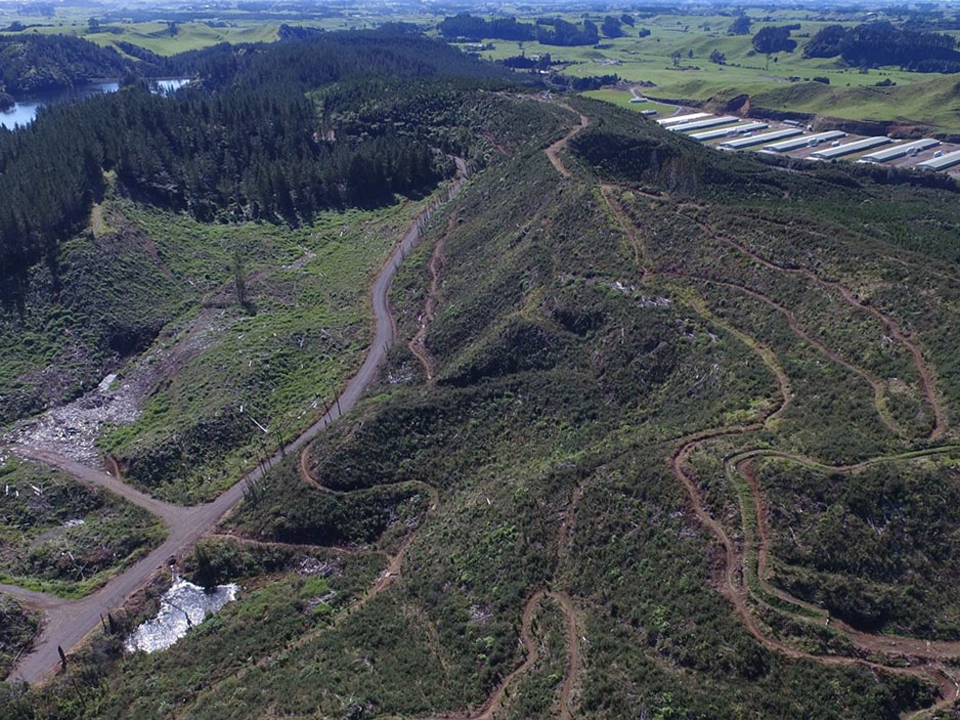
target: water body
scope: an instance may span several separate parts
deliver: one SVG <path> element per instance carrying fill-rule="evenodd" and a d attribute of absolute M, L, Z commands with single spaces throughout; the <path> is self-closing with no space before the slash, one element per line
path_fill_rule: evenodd
<path fill-rule="evenodd" d="M 141 624 L 125 641 L 125 647 L 129 652 L 142 651 L 150 653 L 169 648 L 187 633 L 190 628 L 202 622 L 206 616 L 219 610 L 227 603 L 235 600 L 239 587 L 235 584 L 221 585 L 208 590 L 180 578 L 175 578 L 174 584 L 161 598 L 161 607 L 156 617 Z"/>
<path fill-rule="evenodd" d="M 91 82 L 70 89 L 33 94 L 16 99 L 13 107 L 0 113 L 0 126 L 12 130 L 18 125 L 25 126 L 34 120 L 40 108 L 46 105 L 62 102 L 70 102 L 102 94 L 116 92 L 119 88 L 119 82 L 114 80 Z M 189 82 L 187 78 L 160 79 L 152 82 L 154 92 L 165 94 L 175 91 Z"/>

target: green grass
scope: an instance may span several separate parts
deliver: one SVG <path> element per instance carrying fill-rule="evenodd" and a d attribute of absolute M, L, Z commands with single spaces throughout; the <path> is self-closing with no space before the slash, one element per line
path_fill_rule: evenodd
<path fill-rule="evenodd" d="M 656 110 L 659 117 L 669 116 L 677 111 L 677 106 L 651 101 L 643 103 L 631 103 L 632 94 L 628 91 L 623 91 L 611 89 L 603 89 L 581 93 L 586 97 L 597 100 L 602 100 L 639 113 L 645 110 Z"/>
<path fill-rule="evenodd" d="M 588 46 L 560 47 L 535 43 L 487 39 L 495 48 L 480 53 L 484 58 L 501 59 L 522 53 L 530 56 L 548 53 L 554 61 L 572 62 L 562 72 L 576 76 L 615 74 L 630 82 L 648 81 L 657 86 L 645 89 L 643 93 L 666 100 L 691 101 L 725 100 L 748 93 L 757 107 L 817 114 L 857 120 L 864 119 L 927 125 L 941 132 L 960 133 L 960 95 L 955 88 L 956 77 L 906 72 L 890 66 L 862 73 L 856 68 L 846 68 L 834 58 L 802 58 L 804 45 L 823 25 L 838 24 L 799 17 L 792 11 L 776 12 L 768 23 L 755 18 L 754 31 L 768 24 L 801 23 L 801 29 L 792 33 L 799 45 L 793 53 L 779 53 L 768 59 L 752 51 L 751 36 L 727 36 L 730 17 L 660 15 L 637 21 L 635 29 L 625 28 L 627 36 L 613 39 L 601 38 L 601 43 L 612 47 L 600 50 Z M 709 58 L 714 49 L 726 55 L 727 65 L 712 64 Z M 877 81 L 894 80 L 896 87 L 875 88 Z M 813 77 L 829 77 L 830 86 L 811 82 Z M 652 30 L 650 36 L 638 39 L 637 32 L 642 27 Z M 674 66 L 672 56 L 680 52 L 680 69 Z M 853 25 L 860 21 L 842 19 L 839 24 Z M 570 15 L 567 19 L 578 23 L 581 18 Z M 613 100 L 616 96 L 609 94 L 598 99 Z"/>
<path fill-rule="evenodd" d="M 202 337 L 198 350 L 157 386 L 138 421 L 107 434 L 100 443 L 103 450 L 118 457 L 129 480 L 154 494 L 176 502 L 194 502 L 212 496 L 234 481 L 243 469 L 253 466 L 265 446 L 275 448 L 280 438 L 289 439 L 318 416 L 361 361 L 372 332 L 368 290 L 373 275 L 425 202 L 402 202 L 380 210 L 323 213 L 312 225 L 294 231 L 265 224 L 209 226 L 172 213 L 126 207 L 125 214 L 169 249 L 185 244 L 201 253 L 190 272 L 219 277 L 227 283 L 212 291 L 177 324 L 178 333 L 161 339 L 155 348 L 171 345 L 193 329 Z M 231 250 L 243 253 L 248 297 L 257 310 L 251 315 L 237 304 L 231 273 Z M 217 266 L 214 272 L 204 272 L 207 257 Z M 256 423 L 270 431 L 264 435 Z"/>
<path fill-rule="evenodd" d="M 145 554 L 163 539 L 165 532 L 158 520 L 145 511 L 100 489 L 91 489 L 61 473 L 9 458 L 0 469 L 0 482 L 5 488 L 0 503 L 0 581 L 67 597 L 80 597 L 99 587 L 115 574 Z"/>
<path fill-rule="evenodd" d="M 960 133 L 959 96 L 947 78 L 886 67 L 862 73 L 857 68 L 846 68 L 835 58 L 802 58 L 804 45 L 820 28 L 831 24 L 856 25 L 865 18 L 846 12 L 826 21 L 813 12 L 784 10 L 753 14 L 753 32 L 768 24 L 800 23 L 801 28 L 792 34 L 799 44 L 794 53 L 779 53 L 768 59 L 752 51 L 751 36 L 727 36 L 731 16 L 663 14 L 637 20 L 635 29 L 624 25 L 625 37 L 600 40 L 611 48 L 599 50 L 587 46 L 563 47 L 489 39 L 494 48 L 481 54 L 488 59 L 501 59 L 518 54 L 537 55 L 548 52 L 555 61 L 573 62 L 563 71 L 578 77 L 614 73 L 631 82 L 647 81 L 657 84 L 648 93 L 663 99 L 701 101 L 750 94 L 758 107 L 826 115 L 856 120 L 865 119 L 927 125 L 942 132 Z M 57 22 L 50 27 L 31 28 L 25 32 L 75 35 L 109 47 L 125 41 L 167 56 L 220 43 L 273 42 L 283 20 L 254 20 L 239 12 L 225 14 L 223 27 L 200 22 L 179 22 L 177 35 L 170 35 L 164 22 L 112 23 L 119 31 L 90 33 L 85 17 L 75 17 L 66 9 L 60 9 Z M 384 22 L 403 21 L 430 28 L 442 19 L 443 15 L 408 15 L 359 10 L 342 17 L 302 20 L 293 13 L 286 23 L 333 30 L 371 28 Z M 708 61 L 713 50 L 726 54 L 727 64 L 723 66 Z M 809 85 L 812 77 L 829 77 L 831 86 Z M 534 19 L 524 7 L 513 10 L 523 22 Z M 874 88 L 877 82 L 889 79 L 897 83 L 895 88 Z M 582 22 L 580 13 L 559 13 L 571 22 Z M 602 22 L 604 13 L 587 13 L 596 23 Z M 652 31 L 648 38 L 637 38 L 640 27 Z M 674 67 L 672 55 L 681 53 L 680 70 Z M 23 21 L 50 22 L 26 17 Z"/>
<path fill-rule="evenodd" d="M 924 450 L 930 420 L 918 399 L 918 375 L 903 347 L 883 340 L 883 323 L 812 280 L 770 269 L 715 237 L 729 235 L 772 263 L 808 268 L 853 290 L 909 329 L 935 370 L 942 399 L 952 409 L 959 401 L 955 329 L 960 297 L 952 272 L 958 211 L 953 190 L 874 181 L 864 168 L 817 168 L 787 173 L 744 155 L 721 157 L 606 103 L 569 97 L 592 121 L 563 156 L 573 175 L 562 179 L 541 151 L 576 121 L 553 106 L 490 95 L 468 106 L 477 130 L 508 141 L 454 201 L 458 218 L 447 238 L 434 318 L 425 339 L 440 368 L 429 386 L 402 341 L 393 346 L 379 381 L 356 410 L 313 442 L 306 460 L 335 496 L 303 484 L 289 461 L 274 470 L 230 520 L 235 528 L 279 540 L 405 548 L 398 578 L 349 614 L 305 610 L 323 584 L 291 575 L 277 562 L 257 562 L 228 547 L 205 549 L 194 562 L 214 579 L 245 578 L 246 594 L 167 653 L 89 663 L 30 697 L 66 717 L 162 718 L 172 713 L 208 719 L 275 716 L 431 716 L 477 709 L 524 658 L 518 643 L 522 605 L 540 587 L 565 592 L 576 606 L 585 659 L 572 710 L 586 720 L 629 717 L 796 718 L 891 720 L 933 701 L 930 682 L 873 668 L 829 666 L 776 653 L 756 641 L 718 589 L 720 547 L 696 518 L 670 463 L 682 436 L 763 417 L 781 403 L 775 368 L 788 374 L 791 405 L 776 422 L 702 443 L 688 464 L 703 505 L 736 541 L 755 521 L 723 471 L 723 460 L 754 448 L 809 453 L 825 464 Z M 807 468 L 763 485 L 780 512 L 797 514 L 813 550 L 798 566 L 815 562 L 917 566 L 926 578 L 953 572 L 953 528 L 956 488 L 954 468 L 911 463 L 881 476 L 879 467 L 839 482 Z M 509 689 L 507 714 L 552 717 L 561 667 L 556 612 L 546 604 L 533 632 L 544 647 L 543 661 Z M 902 391 L 888 409 L 909 428 L 902 436 L 882 425 L 869 384 L 792 332 L 783 312 L 719 283 L 735 281 L 775 298 L 827 346 Z M 430 222 L 424 248 L 407 259 L 392 295 L 401 340 L 412 337 L 424 305 L 431 245 L 448 225 L 442 214 Z M 840 640 L 791 626 L 791 616 L 753 605 L 764 626 L 799 646 L 850 652 Z M 921 628 L 924 617 L 954 613 L 949 581 L 928 608 L 903 604 L 898 627 Z M 662 202 L 632 191 L 612 193 L 636 231 L 626 233 L 597 190 L 600 179 L 658 192 Z M 882 515 L 900 550 L 851 518 Z M 69 701 L 73 677 L 89 692 L 86 710 Z M 371 564 L 348 598 L 373 585 L 381 560 Z M 873 602 L 868 584 L 851 584 L 850 602 Z M 421 482 L 437 488 L 437 505 L 424 513 Z M 843 522 L 826 523 L 840 516 L 859 542 L 843 549 Z M 791 536 L 781 517 L 773 518 L 778 539 Z"/>
<path fill-rule="evenodd" d="M 273 42 L 277 40 L 279 26 L 285 23 L 290 25 L 321 28 L 328 31 L 373 28 L 383 23 L 401 20 L 420 22 L 420 17 L 401 18 L 375 13 L 359 18 L 354 16 L 319 19 L 303 19 L 292 13 L 287 20 L 264 20 L 252 19 L 241 12 L 231 17 L 227 12 L 225 20 L 211 23 L 201 21 L 177 23 L 177 34 L 170 34 L 167 22 L 118 22 L 101 24 L 112 29 L 90 32 L 86 16 L 69 18 L 66 22 L 55 23 L 47 27 L 28 28 L 20 33 L 2 33 L 8 35 L 35 33 L 53 35 L 60 34 L 83 38 L 102 46 L 113 47 L 123 54 L 117 44 L 123 42 L 135 45 L 165 56 L 212 46 L 224 42 L 233 44 L 246 43 Z M 49 19 L 12 16 L 10 20 L 18 19 L 22 22 L 49 24 Z"/>
<path fill-rule="evenodd" d="M 932 76 L 918 82 L 890 87 L 840 87 L 811 83 L 759 93 L 754 98 L 755 103 L 766 108 L 816 113 L 859 120 L 892 121 L 907 124 L 923 124 L 955 133 L 960 131 L 960 76 Z"/>

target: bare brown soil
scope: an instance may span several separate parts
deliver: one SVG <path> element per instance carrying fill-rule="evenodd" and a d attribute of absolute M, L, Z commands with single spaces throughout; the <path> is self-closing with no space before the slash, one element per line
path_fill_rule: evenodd
<path fill-rule="evenodd" d="M 553 166 L 563 177 L 570 177 L 571 173 L 566 167 L 558 154 L 567 148 L 570 140 L 578 133 L 589 126 L 589 118 L 583 114 L 579 114 L 579 125 L 575 126 L 562 138 L 558 140 L 545 149 L 545 153 Z M 574 112 L 570 106 L 561 103 L 558 105 L 568 110 Z"/>
<path fill-rule="evenodd" d="M 939 709 L 951 707 L 960 699 L 960 672 L 945 663 L 960 657 L 960 642 L 929 642 L 925 640 L 863 633 L 833 619 L 831 626 L 850 640 L 855 647 L 873 657 L 891 657 L 890 664 L 857 657 L 815 655 L 788 645 L 767 634 L 757 621 L 748 604 L 749 591 L 744 580 L 742 550 L 703 506 L 696 480 L 689 472 L 688 457 L 699 445 L 718 437 L 748 434 L 759 430 L 788 408 L 792 395 L 789 380 L 773 351 L 739 330 L 713 316 L 702 302 L 692 302 L 693 308 L 706 319 L 731 331 L 758 355 L 775 377 L 780 390 L 781 402 L 776 409 L 760 415 L 755 423 L 702 430 L 678 440 L 670 458 L 671 472 L 684 488 L 697 520 L 709 530 L 724 550 L 721 589 L 750 634 L 764 647 L 791 658 L 837 666 L 860 666 L 879 671 L 932 679 L 939 688 L 941 699 L 932 707 L 904 714 L 904 718 L 917 718 Z M 853 292 L 836 282 L 824 280 L 810 270 L 784 267 L 763 258 L 734 240 L 718 236 L 701 222 L 702 229 L 769 268 L 780 272 L 804 275 L 820 286 L 838 293 L 847 302 L 868 312 L 882 322 L 890 337 L 907 347 L 921 376 L 924 398 L 934 411 L 935 423 L 930 440 L 940 438 L 947 428 L 947 416 L 935 390 L 935 374 L 925 361 L 921 350 L 894 320 L 876 308 L 863 302 Z M 878 414 L 892 431 L 902 434 L 899 427 L 886 411 L 882 396 L 882 383 L 864 370 L 848 362 L 800 327 L 794 313 L 767 296 L 745 286 L 703 278 L 694 278 L 727 286 L 749 294 L 784 314 L 793 333 L 816 348 L 827 357 L 860 375 L 872 387 Z M 790 603 L 812 609 L 808 604 L 769 584 L 769 538 L 766 512 L 756 474 L 750 475 L 750 466 L 740 465 L 745 470 L 758 520 L 757 573 L 763 589 Z M 621 228 L 634 245 L 638 254 L 646 257 L 642 234 L 613 196 L 614 191 L 632 189 L 611 185 L 601 185 L 601 192 Z M 652 267 L 643 266 L 643 282 L 649 281 L 656 272 Z M 756 454 L 788 457 L 781 453 L 758 450 Z M 860 465 L 836 469 L 849 471 Z M 818 462 L 807 458 L 795 459 L 813 463 Z M 655 200 L 666 199 L 650 195 Z"/>
<path fill-rule="evenodd" d="M 424 370 L 424 374 L 428 384 L 434 384 L 437 367 L 436 361 L 425 342 L 426 332 L 435 315 L 438 301 L 439 279 L 445 260 L 444 252 L 446 243 L 456 224 L 458 216 L 458 211 L 454 210 L 449 217 L 447 226 L 444 232 L 437 241 L 431 254 L 428 266 L 431 277 L 424 304 L 424 309 L 418 320 L 419 327 L 416 333 L 408 343 L 408 348 L 420 362 Z"/>

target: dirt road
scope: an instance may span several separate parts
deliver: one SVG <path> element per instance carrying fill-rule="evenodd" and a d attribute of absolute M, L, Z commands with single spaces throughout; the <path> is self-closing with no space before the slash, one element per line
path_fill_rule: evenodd
<path fill-rule="evenodd" d="M 22 658 L 11 674 L 11 678 L 33 683 L 40 681 L 59 666 L 58 646 L 69 652 L 101 623 L 101 614 L 114 610 L 166 566 L 171 558 L 181 555 L 217 524 L 221 517 L 242 500 L 247 483 L 259 481 L 263 474 L 261 467 L 256 467 L 212 502 L 194 507 L 182 508 L 158 501 L 124 484 L 118 479 L 69 460 L 54 456 L 42 449 L 17 447 L 17 453 L 49 465 L 53 465 L 87 483 L 100 485 L 161 516 L 168 529 L 168 538 L 144 558 L 114 578 L 92 595 L 75 601 L 65 601 L 37 593 L 27 596 L 24 591 L 14 592 L 16 596 L 37 608 L 46 610 L 45 626 L 32 652 Z M 266 464 L 267 469 L 280 461 L 284 453 L 297 453 L 328 425 L 353 408 L 366 390 L 376 379 L 378 366 L 385 358 L 396 332 L 388 301 L 389 289 L 403 259 L 420 239 L 423 224 L 442 203 L 458 191 L 466 180 L 466 162 L 456 157 L 458 176 L 445 193 L 418 216 L 377 275 L 371 288 L 371 301 L 375 327 L 374 335 L 361 368 L 349 381 L 331 409 L 280 452 L 275 453 Z"/>

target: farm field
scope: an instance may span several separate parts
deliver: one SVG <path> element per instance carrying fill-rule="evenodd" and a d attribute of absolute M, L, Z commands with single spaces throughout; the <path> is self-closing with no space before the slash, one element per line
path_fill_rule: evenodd
<path fill-rule="evenodd" d="M 864 19 L 862 13 L 784 10 L 763 13 L 747 10 L 753 21 L 750 34 L 730 36 L 731 15 L 637 14 L 634 27 L 623 25 L 624 37 L 601 38 L 597 46 L 569 47 L 495 39 L 481 41 L 491 47 L 478 52 L 481 58 L 499 60 L 520 54 L 535 56 L 547 54 L 568 74 L 579 78 L 612 73 L 631 83 L 654 83 L 648 94 L 671 101 L 724 102 L 749 94 L 755 106 L 771 110 L 827 115 L 852 120 L 893 121 L 906 125 L 927 126 L 940 132 L 960 133 L 960 92 L 956 76 L 908 72 L 895 67 L 865 68 L 847 67 L 836 58 L 802 58 L 804 47 L 819 30 L 829 25 L 855 26 Z M 288 19 L 255 19 L 237 11 L 209 21 L 177 22 L 175 29 L 163 21 L 131 22 L 120 17 L 99 30 L 64 8 L 51 23 L 51 18 L 16 16 L 20 21 L 40 24 L 22 32 L 73 35 L 124 52 L 118 43 L 130 43 L 165 56 L 222 43 L 274 42 L 283 23 L 328 31 L 373 28 L 389 22 L 409 23 L 433 35 L 445 15 L 406 11 L 384 12 L 374 9 L 332 13 L 327 17 L 299 17 L 292 13 Z M 798 44 L 796 50 L 765 55 L 756 53 L 751 46 L 752 33 L 766 25 L 800 25 L 791 34 Z M 604 13 L 530 13 L 528 9 L 503 5 L 502 13 L 513 13 L 524 23 L 545 15 L 578 23 L 586 19 L 601 25 Z M 710 61 L 714 51 L 725 57 L 723 65 Z M 459 48 L 473 52 L 473 43 L 460 43 Z M 816 78 L 829 81 L 829 85 L 812 80 Z M 638 38 L 640 29 L 650 34 Z M 947 31 L 959 38 L 960 31 Z"/>
<path fill-rule="evenodd" d="M 643 103 L 631 103 L 633 96 L 629 90 L 611 89 L 601 89 L 582 93 L 586 97 L 593 99 L 605 101 L 624 108 L 641 113 L 645 110 L 657 110 L 657 117 L 663 117 L 671 115 L 680 111 L 681 106 L 657 102 L 649 100 Z M 642 97 L 642 88 L 640 92 Z"/>
<path fill-rule="evenodd" d="M 800 29 L 791 32 L 798 45 L 794 52 L 780 52 L 768 56 L 755 53 L 751 45 L 751 34 L 738 36 L 727 35 L 731 17 L 659 15 L 637 19 L 634 28 L 624 27 L 624 37 L 602 38 L 598 46 L 566 47 L 486 38 L 482 43 L 494 46 L 479 53 L 483 58 L 502 59 L 523 53 L 530 57 L 548 54 L 555 63 L 567 63 L 562 72 L 580 77 L 614 74 L 629 82 L 655 84 L 644 92 L 650 96 L 678 102 L 725 102 L 749 94 L 753 105 L 768 109 L 825 115 L 856 120 L 896 121 L 905 125 L 926 125 L 943 132 L 960 133 L 960 77 L 902 71 L 894 67 L 864 69 L 845 67 L 834 58 L 802 58 L 804 46 L 823 26 L 838 24 L 856 26 L 857 20 L 809 20 L 795 12 L 779 11 L 753 21 L 753 32 L 766 25 L 800 24 Z M 725 55 L 725 64 L 712 63 L 709 56 L 715 51 Z M 587 14 L 593 22 L 602 23 L 603 15 Z M 651 32 L 644 38 L 637 37 L 640 27 Z M 565 20 L 580 22 L 581 16 L 566 15 Z M 829 79 L 829 84 L 813 82 L 813 78 Z M 877 83 L 896 83 L 881 88 Z"/>
<path fill-rule="evenodd" d="M 730 72 L 761 72 L 725 29 L 731 17 L 647 15 L 634 24 L 670 50 L 660 80 L 603 78 L 626 63 L 587 53 L 619 53 L 655 70 L 656 50 L 636 60 L 636 47 L 555 48 L 580 60 L 521 73 L 465 54 L 438 38 L 433 24 L 361 32 L 283 32 L 283 41 L 209 46 L 167 59 L 140 53 L 150 78 L 177 66 L 196 80 L 172 94 L 154 93 L 129 60 L 71 36 L 0 42 L 4 80 L 26 89 L 43 79 L 84 80 L 95 67 L 125 72 L 116 92 L 43 109 L 29 126 L 0 134 L 0 636 L 0 716 L 5 720 L 256 720 L 271 718 L 542 720 L 955 720 L 960 701 L 960 275 L 960 172 L 904 172 L 901 168 L 960 146 L 947 141 L 889 165 L 858 163 L 865 153 L 898 146 L 887 134 L 949 134 L 942 125 L 860 124 L 843 129 L 822 113 L 750 123 L 745 98 L 630 101 L 667 88 L 710 44 L 682 49 L 674 35 L 723 42 Z M 780 82 L 777 73 L 798 59 L 763 60 L 758 94 L 833 84 Z M 772 10 L 772 22 L 852 22 L 855 11 Z M 722 145 L 789 127 L 788 147 Z M 304 22 L 369 22 L 377 9 L 304 18 Z M 280 23 L 284 6 L 242 5 Z M 843 91 L 908 91 L 920 85 L 899 83 Z M 469 17 L 445 25 L 471 38 Z M 155 22 L 144 43 L 175 27 Z"/>

